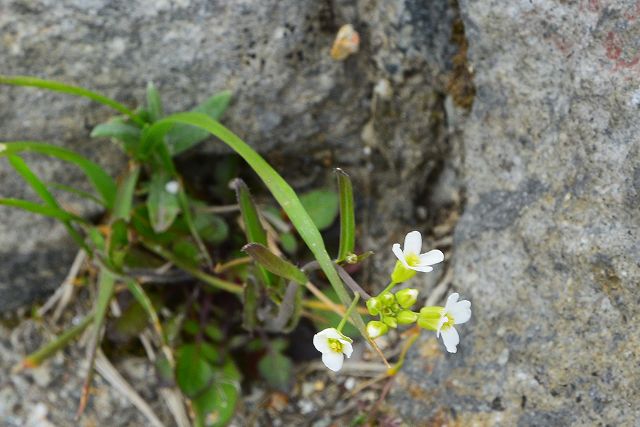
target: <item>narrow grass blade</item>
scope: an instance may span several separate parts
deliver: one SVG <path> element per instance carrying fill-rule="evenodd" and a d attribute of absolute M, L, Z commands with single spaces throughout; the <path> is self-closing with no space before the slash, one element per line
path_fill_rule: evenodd
<path fill-rule="evenodd" d="M 352 184 L 348 175 L 341 169 L 337 168 L 336 173 L 339 192 L 340 220 L 340 236 L 339 251 L 337 259 L 338 262 L 343 261 L 349 254 L 354 252 L 355 242 L 355 222 L 354 205 Z"/>
<path fill-rule="evenodd" d="M 87 376 L 83 385 L 80 401 L 77 413 L 77 418 L 83 413 L 88 401 L 89 392 L 94 372 L 95 357 L 101 340 L 101 332 L 115 285 L 115 276 L 105 268 L 101 268 L 99 272 L 98 281 L 98 295 L 94 311 L 95 315 L 93 325 L 93 335 L 88 347 L 88 367 Z"/>
<path fill-rule="evenodd" d="M 147 108 L 151 122 L 154 122 L 158 120 L 164 115 L 163 110 L 162 102 L 158 91 L 152 82 L 148 82 L 146 94 L 147 98 Z"/>
<path fill-rule="evenodd" d="M 122 104 L 101 94 L 91 91 L 81 87 L 70 85 L 56 81 L 46 80 L 28 76 L 12 76 L 0 75 L 0 84 L 42 88 L 49 90 L 87 98 L 112 108 L 126 115 L 139 124 L 144 124 L 144 121 L 137 115 Z"/>
<path fill-rule="evenodd" d="M 68 185 L 52 182 L 46 182 L 45 184 L 51 188 L 66 192 L 75 195 L 84 199 L 89 200 L 104 208 L 106 207 L 104 201 L 98 198 L 92 194 Z"/>
<path fill-rule="evenodd" d="M 139 175 L 140 170 L 140 166 L 136 164 L 131 167 L 120 184 L 117 191 L 112 216 L 114 221 L 120 219 L 129 220 L 130 215 L 133 202 L 133 198 L 135 189 Z"/>
<path fill-rule="evenodd" d="M 43 346 L 33 353 L 29 354 L 21 363 L 21 368 L 33 368 L 38 366 L 45 360 L 66 346 L 71 341 L 80 335 L 91 323 L 94 319 L 94 314 L 90 313 L 76 325 L 64 332 L 56 338 Z"/>
<path fill-rule="evenodd" d="M 89 224 L 86 220 L 76 215 L 70 213 L 61 209 L 51 207 L 20 199 L 6 198 L 0 200 L 0 205 L 10 206 L 22 209 L 29 212 L 49 217 L 63 221 L 76 221 L 85 224 Z"/>
<path fill-rule="evenodd" d="M 306 284 L 308 279 L 304 272 L 294 265 L 273 253 L 266 247 L 258 243 L 249 243 L 242 248 L 254 261 L 272 273 L 282 277 L 288 280 L 292 280 L 302 285 Z"/>
<path fill-rule="evenodd" d="M 11 165 L 23 178 L 43 201 L 48 206 L 55 209 L 61 209 L 55 198 L 49 191 L 46 186 L 28 166 L 24 160 L 20 157 L 15 155 L 9 155 L 8 160 Z M 86 244 L 82 236 L 73 226 L 70 220 L 62 220 L 63 223 L 68 233 L 78 245 L 89 253 L 91 253 L 90 249 Z"/>
<path fill-rule="evenodd" d="M 315 257 L 342 303 L 346 306 L 350 306 L 351 300 L 335 269 L 332 261 L 327 252 L 321 234 L 301 204 L 297 195 L 289 185 L 259 154 L 232 132 L 222 125 L 204 114 L 191 112 L 176 114 L 163 119 L 150 127 L 150 134 L 163 130 L 161 126 L 172 123 L 182 123 L 201 128 L 208 131 L 217 137 L 240 155 L 247 162 L 263 181 L 278 202 L 282 207 Z M 367 337 L 363 320 L 355 310 L 352 318 L 363 336 Z"/>
<path fill-rule="evenodd" d="M 265 230 L 262 225 L 258 211 L 253 201 L 249 190 L 245 183 L 240 179 L 235 179 L 230 183 L 231 187 L 235 189 L 238 203 L 239 204 L 243 222 L 245 226 L 245 233 L 248 243 L 256 243 L 267 246 L 267 235 Z M 258 264 L 258 273 L 264 284 L 269 287 L 274 285 L 276 281 L 274 277 L 269 272 L 267 268 Z"/>
<path fill-rule="evenodd" d="M 0 156 L 6 155 L 17 154 L 24 152 L 33 152 L 54 157 L 73 164 L 82 170 L 101 197 L 107 207 L 112 208 L 117 187 L 115 181 L 97 164 L 74 152 L 55 145 L 32 141 L 11 141 L 13 142 L 0 143 Z"/>

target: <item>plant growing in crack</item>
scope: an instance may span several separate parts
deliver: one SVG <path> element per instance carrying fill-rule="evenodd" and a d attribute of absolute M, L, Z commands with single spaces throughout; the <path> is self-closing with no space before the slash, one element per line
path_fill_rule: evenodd
<path fill-rule="evenodd" d="M 352 183 L 346 172 L 336 169 L 338 191 L 317 190 L 300 196 L 256 151 L 218 121 L 230 102 L 230 92 L 217 93 L 191 111 L 166 116 L 159 92 L 152 84 L 148 84 L 146 107 L 133 111 L 112 99 L 80 87 L 29 77 L 0 75 L 0 84 L 34 87 L 85 97 L 114 109 L 122 115 L 94 127 L 91 137 L 113 139 L 130 159 L 123 174 L 116 180 L 95 162 L 62 147 L 37 141 L 9 141 L 0 143 L 0 153 L 42 201 L 2 198 L 0 204 L 59 220 L 80 249 L 80 263 L 86 257 L 87 286 L 96 288 L 92 309 L 81 321 L 23 360 L 22 369 L 36 366 L 91 327 L 87 373 L 78 410 L 80 416 L 87 405 L 96 359 L 104 366 L 105 355 L 100 351 L 104 328 L 110 324 L 116 333 L 138 335 L 164 382 L 180 390 L 179 404 L 170 406 L 176 420 L 191 418 L 195 425 L 225 425 L 232 417 L 239 397 L 242 371 L 237 353 L 259 354 L 258 371 L 275 388 L 287 389 L 291 381 L 292 362 L 286 355 L 287 341 L 278 336 L 295 330 L 303 316 L 325 326 L 312 340 L 326 366 L 337 373 L 353 352 L 352 341 L 345 333 L 346 324 L 352 324 L 378 353 L 388 369 L 384 376 L 392 377 L 402 365 L 406 352 L 418 335 L 411 335 L 394 367 L 390 365 L 373 340 L 400 326 L 413 324 L 441 335 L 448 351 L 455 352 L 460 337 L 453 325 L 469 321 L 471 304 L 452 293 L 444 307 L 423 307 L 418 313 L 411 310 L 419 298 L 416 288 L 393 292 L 393 288 L 445 259 L 438 249 L 421 254 L 421 234 L 415 230 L 407 235 L 402 250 L 398 244 L 391 249 L 398 259 L 387 287 L 374 297 L 365 291 L 346 270 L 371 256 L 371 252 L 355 253 L 356 224 Z M 265 185 L 281 209 L 257 205 L 244 181 L 234 176 L 236 169 L 227 162 L 213 164 L 219 179 L 213 185 L 221 206 L 208 206 L 210 200 L 198 194 L 177 168 L 175 157 L 202 142 L 212 135 L 238 153 Z M 27 153 L 50 156 L 79 167 L 91 185 L 93 192 L 42 181 L 23 157 Z M 55 194 L 62 190 L 100 206 L 106 214 L 97 225 L 61 204 Z M 331 258 L 321 233 L 339 215 L 340 230 L 337 257 Z M 314 260 L 300 267 L 283 257 L 299 255 L 298 239 L 305 244 Z M 315 272 L 323 273 L 330 287 L 323 292 L 309 278 Z M 365 324 L 362 313 L 380 317 Z M 149 322 L 153 333 L 152 343 L 144 332 Z M 239 215 L 239 227 L 224 215 Z M 326 318 L 329 314 L 340 318 L 336 325 Z M 109 323 L 110 313 L 117 321 Z"/>

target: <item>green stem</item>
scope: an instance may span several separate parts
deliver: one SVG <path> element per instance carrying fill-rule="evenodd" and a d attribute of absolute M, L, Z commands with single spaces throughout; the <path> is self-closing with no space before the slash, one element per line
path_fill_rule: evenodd
<path fill-rule="evenodd" d="M 193 267 L 182 261 L 160 245 L 147 240 L 138 236 L 139 240 L 145 247 L 193 276 L 214 287 L 223 290 L 236 294 L 243 294 L 243 287 L 235 283 L 223 280 L 205 273 L 198 269 Z"/>
<path fill-rule="evenodd" d="M 63 333 L 56 338 L 25 358 L 22 363 L 22 367 L 31 368 L 38 366 L 45 360 L 56 352 L 64 347 L 86 329 L 94 319 L 94 313 L 90 313 L 78 324 Z"/>
<path fill-rule="evenodd" d="M 387 286 L 378 296 L 380 296 L 388 292 L 395 287 L 398 283 L 391 281 Z"/>
<path fill-rule="evenodd" d="M 356 306 L 359 301 L 360 297 L 360 293 L 356 293 L 354 298 L 351 304 L 347 310 L 341 321 L 337 327 L 337 331 L 341 332 L 347 320 Z"/>

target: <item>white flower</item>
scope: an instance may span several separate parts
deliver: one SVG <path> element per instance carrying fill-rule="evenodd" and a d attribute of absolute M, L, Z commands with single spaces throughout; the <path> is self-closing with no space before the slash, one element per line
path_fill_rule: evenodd
<path fill-rule="evenodd" d="M 177 181 L 173 180 L 168 182 L 165 185 L 165 189 L 167 193 L 172 194 L 177 194 L 179 189 L 179 184 Z"/>
<path fill-rule="evenodd" d="M 314 335 L 313 342 L 316 349 L 322 353 L 322 361 L 329 369 L 335 372 L 339 371 L 342 367 L 345 354 L 349 359 L 353 351 L 352 345 L 351 344 L 352 340 L 344 335 L 334 328 L 327 328 Z"/>
<path fill-rule="evenodd" d="M 442 339 L 448 352 L 453 353 L 457 353 L 457 346 L 460 341 L 459 334 L 453 325 L 467 322 L 471 316 L 471 302 L 467 300 L 458 301 L 459 293 L 453 293 L 448 298 L 444 308 L 442 309 L 437 328 L 437 337 L 442 336 Z"/>
<path fill-rule="evenodd" d="M 412 231 L 406 235 L 404 242 L 404 248 L 400 249 L 400 244 L 397 243 L 393 245 L 392 250 L 395 255 L 400 261 L 404 267 L 413 270 L 423 272 L 429 272 L 433 270 L 432 265 L 442 262 L 444 259 L 444 254 L 439 250 L 432 250 L 426 253 L 420 254 L 422 243 L 422 238 L 419 231 Z"/>

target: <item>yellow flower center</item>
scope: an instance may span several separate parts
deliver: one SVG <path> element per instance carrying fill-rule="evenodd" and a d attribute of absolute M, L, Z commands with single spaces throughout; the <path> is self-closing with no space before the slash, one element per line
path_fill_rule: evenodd
<path fill-rule="evenodd" d="M 447 319 L 447 321 L 442 325 L 441 330 L 446 330 L 453 326 L 454 326 L 455 322 L 454 318 L 449 314 L 448 313 L 444 315 Z"/>
<path fill-rule="evenodd" d="M 407 254 L 405 259 L 408 265 L 412 267 L 418 266 L 420 263 L 420 259 L 418 255 L 414 253 Z"/>
<path fill-rule="evenodd" d="M 340 340 L 333 338 L 329 338 L 328 341 L 329 348 L 334 352 L 338 353 L 342 353 L 343 351 L 343 345 L 341 341 L 340 343 Z"/>

